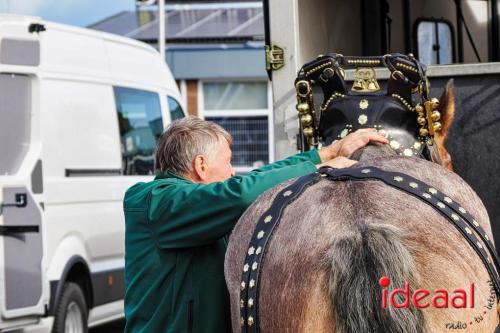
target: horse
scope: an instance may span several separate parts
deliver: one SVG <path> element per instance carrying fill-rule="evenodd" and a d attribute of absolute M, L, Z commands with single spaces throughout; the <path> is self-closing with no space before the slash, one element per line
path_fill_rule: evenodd
<path fill-rule="evenodd" d="M 410 333 L 445 332 L 460 330 L 471 332 L 493 332 L 499 323 L 495 294 L 489 274 L 477 254 L 448 220 L 432 207 L 418 199 L 375 180 L 357 182 L 321 180 L 309 187 L 285 209 L 270 241 L 260 275 L 260 295 L 258 300 L 259 328 L 263 332 Z M 453 85 L 450 81 L 440 99 L 440 107 L 443 129 L 434 138 L 440 165 L 417 157 L 398 156 L 389 146 L 371 145 L 356 151 L 352 157 L 359 161 L 354 167 L 376 167 L 390 171 L 401 171 L 432 186 L 463 206 L 476 220 L 486 232 L 489 239 L 493 239 L 488 214 L 479 197 L 465 181 L 452 171 L 452 161 L 445 147 L 446 140 L 455 112 Z M 259 219 L 268 209 L 278 193 L 295 181 L 291 180 L 264 193 L 242 215 L 231 234 L 225 258 L 225 277 L 230 296 L 233 332 L 240 332 L 240 288 L 242 269 L 251 236 Z M 443 296 L 451 297 L 460 290 L 467 294 L 466 304 L 453 304 Z M 414 291 L 427 291 L 427 304 L 413 304 Z M 390 304 L 388 295 L 395 291 L 400 291 L 395 304 Z M 442 295 L 440 300 L 433 300 L 436 294 Z"/>

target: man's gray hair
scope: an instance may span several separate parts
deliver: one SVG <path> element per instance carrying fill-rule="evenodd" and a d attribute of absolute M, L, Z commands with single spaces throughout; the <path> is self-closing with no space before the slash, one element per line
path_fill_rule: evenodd
<path fill-rule="evenodd" d="M 179 175 L 184 175 L 192 170 L 192 162 L 197 155 L 206 155 L 211 159 L 215 158 L 219 142 L 224 139 L 230 144 L 232 143 L 232 137 L 227 131 L 217 124 L 213 122 L 207 121 L 194 117 L 187 117 L 173 122 L 169 125 L 158 141 L 155 154 L 155 169 L 161 173 L 170 172 Z"/>

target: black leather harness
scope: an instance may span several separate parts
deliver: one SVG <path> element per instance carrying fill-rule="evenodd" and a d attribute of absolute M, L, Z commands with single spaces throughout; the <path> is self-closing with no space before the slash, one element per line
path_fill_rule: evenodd
<path fill-rule="evenodd" d="M 498 300 L 500 296 L 500 278 L 498 274 L 500 270 L 500 260 L 492 242 L 484 230 L 477 222 L 461 205 L 434 188 L 421 181 L 403 173 L 386 171 L 375 167 L 365 167 L 361 168 L 348 168 L 344 169 L 322 168 L 312 174 L 298 178 L 295 182 L 278 193 L 271 206 L 262 216 L 256 226 L 247 251 L 241 281 L 240 303 L 241 323 L 242 331 L 246 333 L 260 332 L 259 317 L 259 293 L 261 269 L 265 259 L 267 247 L 275 229 L 279 225 L 280 219 L 286 206 L 298 198 L 305 189 L 323 179 L 334 181 L 354 181 L 379 180 L 390 186 L 414 196 L 431 206 L 449 220 L 462 235 L 477 254 L 488 271 Z M 495 331 L 500 333 L 500 324 Z"/>

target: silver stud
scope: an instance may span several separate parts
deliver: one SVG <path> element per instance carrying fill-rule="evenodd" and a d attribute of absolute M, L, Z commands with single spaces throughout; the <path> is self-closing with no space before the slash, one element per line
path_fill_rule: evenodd
<path fill-rule="evenodd" d="M 418 188 L 418 184 L 414 182 L 410 182 L 412 183 L 409 183 L 409 186 L 413 188 Z"/>
<path fill-rule="evenodd" d="M 268 215 L 264 220 L 265 223 L 269 223 L 272 219 L 272 216 L 270 215 Z"/>
<path fill-rule="evenodd" d="M 358 122 L 361 126 L 362 125 L 366 124 L 368 120 L 368 116 L 364 114 L 361 114 L 358 118 Z"/>
<path fill-rule="evenodd" d="M 444 201 L 446 201 L 448 203 L 452 203 L 452 199 L 451 199 L 448 197 L 444 197 Z"/>
<path fill-rule="evenodd" d="M 251 316 L 249 316 L 247 322 L 248 322 L 248 326 L 252 326 L 254 323 L 254 318 Z"/>
<path fill-rule="evenodd" d="M 413 146 L 414 148 L 418 150 L 419 149 L 421 148 L 421 143 L 417 141 L 416 141 Z"/>
<path fill-rule="evenodd" d="M 487 241 L 489 241 L 489 238 L 487 234 L 484 235 L 484 236 Z"/>
<path fill-rule="evenodd" d="M 366 174 L 371 172 L 371 170 L 369 169 L 364 169 L 360 171 L 362 172 L 360 173 Z"/>
<path fill-rule="evenodd" d="M 468 212 L 462 207 L 460 207 L 458 208 L 461 213 L 465 214 Z"/>
<path fill-rule="evenodd" d="M 402 182 L 403 180 L 404 179 L 400 176 L 395 176 L 393 179 L 398 182 Z"/>
<path fill-rule="evenodd" d="M 483 247 L 481 243 L 479 242 L 476 243 L 480 249 L 481 248 Z"/>
<path fill-rule="evenodd" d="M 247 253 L 249 254 L 247 255 L 253 255 L 255 253 L 255 249 L 253 246 L 249 248 Z"/>
<path fill-rule="evenodd" d="M 433 194 L 437 194 L 437 190 L 434 188 L 429 188 L 428 191 Z"/>
<path fill-rule="evenodd" d="M 242 308 L 242 310 L 245 306 L 245 302 L 242 298 L 240 301 L 240 308 Z"/>
<path fill-rule="evenodd" d="M 251 279 L 249 283 L 249 288 L 253 288 L 255 285 L 255 280 L 253 279 Z"/>
<path fill-rule="evenodd" d="M 438 201 L 437 204 L 437 205 L 439 208 L 444 209 L 446 207 L 444 203 L 443 205 L 443 203 Z"/>
<path fill-rule="evenodd" d="M 243 280 L 241 283 L 241 289 L 242 291 L 245 290 L 246 286 L 246 284 Z"/>
<path fill-rule="evenodd" d="M 340 134 L 340 138 L 343 138 L 349 134 L 349 130 L 347 129 L 343 129 Z"/>
<path fill-rule="evenodd" d="M 254 302 L 252 298 L 249 298 L 248 301 L 248 307 L 251 308 L 253 306 Z"/>
<path fill-rule="evenodd" d="M 472 230 L 471 232 L 470 228 L 466 227 L 465 230 L 468 234 L 472 234 Z"/>
<path fill-rule="evenodd" d="M 395 150 L 399 149 L 400 147 L 400 143 L 398 141 L 394 140 L 390 141 L 390 147 L 394 149 Z"/>
<path fill-rule="evenodd" d="M 413 155 L 413 151 L 411 149 L 407 148 L 405 150 L 404 148 L 403 154 L 406 156 L 411 156 Z"/>
<path fill-rule="evenodd" d="M 289 190 L 285 192 L 284 192 L 283 196 L 286 197 L 290 196 L 293 192 Z"/>
<path fill-rule="evenodd" d="M 477 221 L 475 220 L 473 220 L 473 224 L 477 227 L 479 227 L 479 225 Z"/>
<path fill-rule="evenodd" d="M 422 196 L 428 199 L 431 199 L 433 197 L 431 195 L 427 193 L 423 193 Z"/>
<path fill-rule="evenodd" d="M 255 254 L 258 255 L 261 253 L 262 249 L 263 248 L 259 246 L 256 250 Z"/>
<path fill-rule="evenodd" d="M 265 233 L 265 232 L 261 230 L 261 232 L 260 230 L 258 234 L 257 235 L 258 240 L 259 239 L 263 238 L 263 237 Z"/>
<path fill-rule="evenodd" d="M 252 265 L 252 270 L 255 271 L 257 269 L 258 263 L 256 262 L 255 261 Z"/>
<path fill-rule="evenodd" d="M 249 270 L 249 265 L 246 263 L 244 266 L 243 271 L 246 272 Z"/>
<path fill-rule="evenodd" d="M 451 214 L 452 219 L 456 221 L 460 220 L 459 219 L 459 217 L 457 215 L 453 213 L 454 214 Z"/>

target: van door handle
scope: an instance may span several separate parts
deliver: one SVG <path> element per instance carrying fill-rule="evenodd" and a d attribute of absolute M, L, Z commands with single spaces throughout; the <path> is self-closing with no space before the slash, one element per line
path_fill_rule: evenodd
<path fill-rule="evenodd" d="M 4 206 L 5 207 L 12 207 L 23 208 L 27 206 L 27 194 L 25 193 L 16 193 L 15 196 L 15 202 L 13 203 L 0 203 L 0 216 L 2 215 Z"/>
<path fill-rule="evenodd" d="M 11 225 L 13 226 L 8 225 L 10 226 L 0 226 L 0 236 L 5 236 L 13 234 L 26 233 L 38 233 L 39 231 L 39 226 L 37 225 Z"/>

